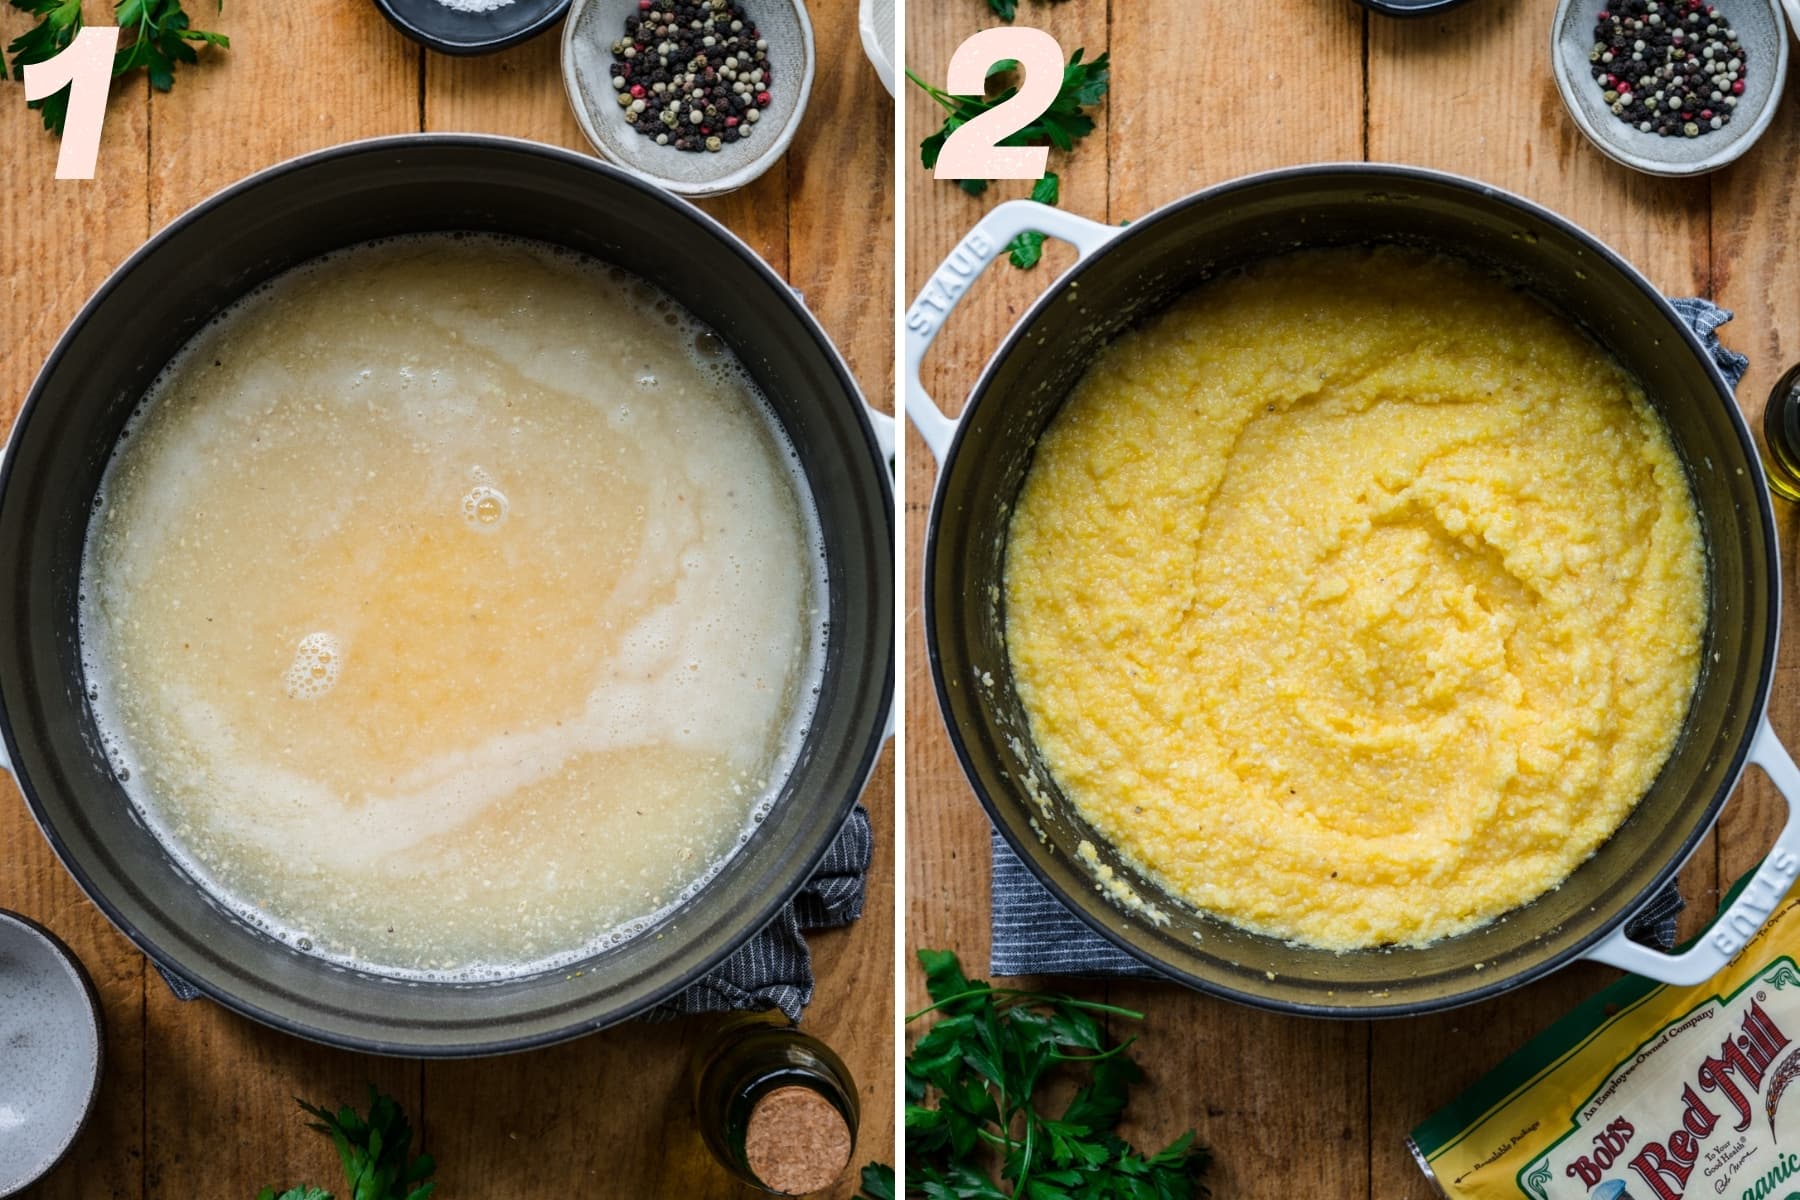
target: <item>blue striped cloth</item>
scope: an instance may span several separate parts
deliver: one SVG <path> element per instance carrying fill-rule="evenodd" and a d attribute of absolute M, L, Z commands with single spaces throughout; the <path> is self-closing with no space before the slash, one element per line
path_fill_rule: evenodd
<path fill-rule="evenodd" d="M 814 982 L 806 931 L 844 926 L 862 916 L 866 891 L 866 874 L 872 858 L 873 840 L 868 812 L 859 802 L 814 875 L 774 921 L 693 986 L 644 1015 L 647 1020 L 663 1020 L 679 1016 L 728 1011 L 780 1009 L 790 1021 L 798 1022 L 814 991 Z"/>
<path fill-rule="evenodd" d="M 1039 882 L 998 833 L 992 833 L 992 911 L 990 975 L 997 976 L 1057 975 L 1161 978 L 1161 973 L 1106 940 L 1073 914 Z M 1636 915 L 1626 929 L 1633 939 L 1669 950 L 1675 945 L 1677 918 L 1685 903 L 1672 885 Z"/>
<path fill-rule="evenodd" d="M 1119 949 L 1076 917 L 1048 891 L 1012 851 L 998 833 L 992 833 L 992 912 L 990 973 L 998 977 L 1048 974 L 1158 978 L 1161 973 Z M 1715 332 L 1734 315 L 1702 298 L 1672 299 L 1671 304 L 1697 333 L 1717 366 L 1734 388 L 1748 367 L 1748 357 L 1725 348 Z M 1675 944 L 1677 916 L 1685 905 L 1673 884 L 1635 916 L 1627 927 L 1629 937 L 1668 950 Z"/>

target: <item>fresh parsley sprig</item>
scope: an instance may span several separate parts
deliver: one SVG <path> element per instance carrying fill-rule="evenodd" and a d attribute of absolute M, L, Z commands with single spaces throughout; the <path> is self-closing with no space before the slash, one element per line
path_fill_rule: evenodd
<path fill-rule="evenodd" d="M 1042 116 L 999 144 L 1006 145 L 1048 144 L 1066 152 L 1095 128 L 1093 120 L 1084 110 L 1104 99 L 1111 81 L 1107 53 L 1088 63 L 1082 62 L 1084 50 L 1077 48 L 1065 70 L 1058 98 Z M 942 127 L 921 143 L 921 160 L 927 169 L 935 168 L 944 143 L 951 133 L 975 116 L 1008 100 L 1017 90 L 1009 87 L 991 100 L 980 97 L 957 96 L 931 86 L 908 69 L 907 76 L 948 112 Z M 1017 236 L 1009 246 L 1011 264 L 1020 269 L 1034 268 L 1041 259 L 1045 235 L 1030 231 Z M 1057 205 L 1060 195 L 1060 178 L 1056 172 L 1047 172 L 1034 186 L 1030 198 L 1044 204 Z M 987 191 L 989 180 L 957 180 L 966 193 L 976 197 Z M 1017 63 L 1007 59 L 994 65 L 989 76 L 1014 68 Z"/>
<path fill-rule="evenodd" d="M 1017 235 L 1009 245 L 1011 263 L 1017 268 L 1028 269 L 1035 267 L 1041 258 L 1046 235 L 1036 231 L 1027 231 Z M 1056 172 L 1047 172 L 1033 187 L 1030 197 L 1033 201 L 1053 206 L 1058 204 L 1060 192 L 1060 179 Z"/>
<path fill-rule="evenodd" d="M 894 1168 L 885 1164 L 870 1163 L 861 1171 L 861 1186 L 857 1200 L 896 1200 L 896 1184 Z"/>
<path fill-rule="evenodd" d="M 1105 52 L 1091 62 L 1083 62 L 1085 50 L 1077 48 L 1066 68 L 1057 97 L 1043 114 L 998 143 L 1003 146 L 1048 145 L 1066 152 L 1095 128 L 1094 120 L 1083 110 L 1103 100 L 1110 82 L 1109 56 Z M 951 133 L 978 115 L 1004 103 L 1017 93 L 1017 86 L 1008 87 L 992 98 L 955 95 L 933 86 L 909 69 L 906 76 L 947 111 L 941 128 L 920 142 L 921 161 L 928 170 L 935 168 L 944 143 Z M 988 188 L 988 180 L 957 180 L 965 192 L 978 197 Z M 1017 66 L 1010 60 L 1002 60 L 989 71 L 990 76 Z"/>
<path fill-rule="evenodd" d="M 1143 1015 L 1124 1008 L 1055 995 L 998 988 L 966 977 L 953 952 L 920 950 L 932 1005 L 906 1018 L 910 1022 L 934 1012 L 942 1015 L 914 1045 L 906 1061 L 907 1194 L 940 1200 L 1188 1200 L 1208 1194 L 1200 1179 L 1211 1157 L 1189 1131 L 1155 1154 L 1143 1155 L 1115 1133 L 1132 1086 L 1143 1074 L 1127 1052 L 1135 1039 L 1111 1043 L 1097 1019 L 1104 1014 L 1138 1021 Z M 1059 1114 L 1041 1112 L 1035 1099 L 1042 1083 L 1062 1071 L 1087 1077 Z M 886 1200 L 864 1172 L 864 1191 L 874 1200 Z"/>
<path fill-rule="evenodd" d="M 13 74 L 22 79 L 21 69 L 25 64 L 49 60 L 67 46 L 82 26 L 81 0 L 9 0 L 12 7 L 38 18 L 38 23 L 15 38 L 6 49 L 13 55 Z M 0 61 L 0 73 L 4 73 L 4 64 Z"/>
<path fill-rule="evenodd" d="M 337 1150 L 348 1187 L 342 1200 L 428 1200 L 436 1185 L 426 1181 L 436 1169 L 430 1154 L 411 1156 L 412 1131 L 406 1116 L 395 1101 L 370 1084 L 370 1104 L 367 1118 L 346 1104 L 335 1113 L 302 1100 L 296 1101 L 304 1111 L 316 1119 L 307 1126 L 330 1137 Z M 272 1187 L 262 1189 L 256 1200 L 334 1200 L 334 1194 L 313 1185 L 293 1187 L 279 1194 Z"/>
<path fill-rule="evenodd" d="M 1000 19 L 1009 23 L 1015 19 L 1018 6 L 1018 0 L 987 0 L 988 7 Z"/>
<path fill-rule="evenodd" d="M 196 64 L 198 60 L 196 45 L 229 48 L 229 37 L 219 33 L 193 29 L 180 0 L 120 0 L 115 16 L 122 30 L 122 39 L 129 33 L 132 39 L 116 53 L 113 71 L 115 77 L 139 67 L 146 68 L 152 88 L 166 92 L 172 89 L 176 63 Z M 221 13 L 224 0 L 215 0 Z"/>
<path fill-rule="evenodd" d="M 177 63 L 198 63 L 196 46 L 229 47 L 229 38 L 223 34 L 192 28 L 182 0 L 116 0 L 115 23 L 121 28 L 121 44 L 115 53 L 111 76 L 115 78 L 141 67 L 146 70 L 153 88 L 166 92 L 172 88 Z M 24 65 L 49 60 L 68 46 L 82 27 L 81 0 L 9 0 L 12 7 L 38 18 L 38 23 L 14 39 L 6 49 L 12 56 L 12 74 L 21 78 Z M 46 128 L 60 137 L 66 118 L 70 89 L 65 88 L 42 100 L 28 102 L 28 106 L 40 110 Z M 4 62 L 0 59 L 0 77 L 5 75 Z M 223 0 L 216 0 L 221 11 Z"/>

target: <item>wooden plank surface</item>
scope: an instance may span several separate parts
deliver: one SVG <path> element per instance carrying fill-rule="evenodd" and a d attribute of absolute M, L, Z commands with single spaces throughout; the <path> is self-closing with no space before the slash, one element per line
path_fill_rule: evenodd
<path fill-rule="evenodd" d="M 305 1128 L 291 1098 L 363 1102 L 365 1083 L 374 1081 L 405 1104 L 440 1163 L 440 1195 L 521 1198 L 554 1195 L 690 1196 L 712 1200 L 756 1194 L 734 1183 L 707 1158 L 686 1112 L 686 1056 L 708 1021 L 628 1026 L 526 1056 L 432 1065 L 330 1051 L 259 1027 L 205 1002 L 179 1003 L 82 896 L 52 856 L 8 778 L 0 786 L 0 903 L 43 921 L 71 943 L 94 974 L 106 1007 L 109 1067 L 97 1114 L 71 1158 L 27 1196 L 41 1198 L 251 1197 L 262 1184 L 338 1180 L 329 1144 Z M 148 234 L 221 186 L 280 159 L 353 138 L 426 129 L 492 131 L 588 150 L 568 111 L 557 65 L 558 30 L 498 56 L 461 60 L 427 55 L 388 26 L 367 0 L 308 0 L 307 5 L 232 4 L 210 25 L 231 34 L 232 50 L 180 75 L 173 93 L 150 98 L 141 78 L 113 95 L 96 183 L 54 181 L 55 142 L 38 129 L 12 82 L 0 86 L 0 159 L 9 165 L 9 193 L 0 206 L 0 290 L 10 339 L 0 347 L 0 428 L 6 427 L 48 348 L 93 287 Z M 784 161 L 750 189 L 705 205 L 799 287 L 881 407 L 892 390 L 891 253 L 891 104 L 860 52 L 850 0 L 837 0 L 814 11 L 820 63 L 806 126 Z M 856 1161 L 892 1160 L 892 758 L 885 756 L 866 795 L 879 844 L 863 921 L 812 938 L 818 990 L 805 1025 L 843 1055 L 859 1081 L 864 1121 Z M 846 177 L 868 178 L 874 202 L 851 207 L 830 202 Z M 0 40 L 9 40 L 28 22 L 9 8 L 0 9 Z"/>
<path fill-rule="evenodd" d="M 146 84 L 140 83 L 114 92 L 104 120 L 100 157 L 113 167 L 91 183 L 55 189 L 25 184 L 27 180 L 52 179 L 58 146 L 39 126 L 36 114 L 24 111 L 17 83 L 0 82 L 0 93 L 14 107 L 0 123 L 0 162 L 7 163 L 14 183 L 0 203 L 0 313 L 7 335 L 0 345 L 0 425 L 9 425 L 21 398 L 69 318 L 118 261 L 129 255 L 149 232 Z M 146 966 L 138 952 L 96 913 L 44 842 L 8 776 L 0 775 L 0 904 L 33 918 L 59 934 L 85 963 L 99 993 L 107 1030 L 108 1092 L 60 1170 L 36 1191 L 43 1200 L 142 1198 L 145 1148 L 144 1006 Z M 19 21 L 0 14 L 0 42 L 11 41 Z"/>
<path fill-rule="evenodd" d="M 1069 156 L 1052 153 L 1067 208 L 1114 223 L 1233 174 L 1309 161 L 1375 158 L 1457 171 L 1512 189 L 1568 215 L 1619 249 L 1670 294 L 1711 295 L 1740 313 L 1724 339 L 1754 359 L 1740 396 L 1753 419 L 1777 373 L 1800 355 L 1800 270 L 1792 164 L 1800 152 L 1800 117 L 1793 94 L 1767 139 L 1741 164 L 1704 181 L 1663 181 L 1627 172 L 1591 149 L 1567 120 L 1547 70 L 1548 28 L 1555 0 L 1477 0 L 1444 17 L 1405 23 L 1365 14 L 1346 0 L 1267 0 L 1263 4 L 1194 6 L 1178 0 L 1020 0 L 1019 22 L 1050 29 L 1066 48 L 1111 49 L 1114 84 L 1097 132 Z M 1378 1023 L 1308 1021 L 1267 1016 L 1195 995 L 1171 984 L 1057 983 L 1149 1012 L 1143 1044 L 1152 1079 L 1131 1110 L 1149 1141 L 1193 1125 L 1218 1154 L 1214 1187 L 1232 1197 L 1424 1197 L 1432 1194 L 1401 1144 L 1405 1132 L 1614 973 L 1581 966 L 1492 1003 L 1435 1017 Z M 988 965 L 988 827 L 956 764 L 934 702 L 922 644 L 918 564 L 935 467 L 922 441 L 910 434 L 907 485 L 907 947 L 955 947 L 973 972 Z M 1031 273 L 997 264 L 962 303 L 925 367 L 926 388 L 953 414 L 1010 324 L 1068 260 L 1068 253 Z M 1695 930 L 1715 909 L 1719 885 L 1755 865 L 1785 810 L 1759 775 L 1739 789 L 1719 830 L 1683 872 L 1684 930 Z M 988 204 L 936 180 L 908 157 L 905 284 L 912 295 Z M 939 82 L 953 48 L 991 20 L 979 0 L 942 0 L 909 8 L 907 65 Z M 1800 634 L 1790 619 L 1771 713 L 1778 729 L 1800 737 Z M 905 103 L 907 153 L 941 118 L 915 88 Z M 1784 553 L 1793 561 L 1795 514 L 1781 505 Z M 907 975 L 908 1008 L 917 1007 L 923 983 L 915 967 Z M 1003 184 L 993 198 L 1023 194 L 1026 184 Z"/>

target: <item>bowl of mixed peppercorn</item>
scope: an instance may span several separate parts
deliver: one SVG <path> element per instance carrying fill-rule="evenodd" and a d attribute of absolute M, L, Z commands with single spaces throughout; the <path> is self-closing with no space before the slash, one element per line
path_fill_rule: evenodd
<path fill-rule="evenodd" d="M 1552 56 L 1557 85 L 1569 114 L 1584 135 L 1611 158 L 1634 169 L 1661 176 L 1695 175 L 1722 167 L 1743 155 L 1771 123 L 1783 89 L 1789 54 L 1786 23 L 1777 0 L 1562 0 L 1553 25 Z"/>
<path fill-rule="evenodd" d="M 601 157 L 691 198 L 719 195 L 746 185 L 764 173 L 785 152 L 802 117 L 814 75 L 813 31 L 801 0 L 574 0 L 565 24 L 562 71 L 577 121 Z"/>

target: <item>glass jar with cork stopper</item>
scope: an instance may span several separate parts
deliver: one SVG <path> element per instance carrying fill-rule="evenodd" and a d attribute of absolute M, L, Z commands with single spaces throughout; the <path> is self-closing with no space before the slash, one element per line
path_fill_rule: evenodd
<path fill-rule="evenodd" d="M 699 1049 L 692 1064 L 694 1114 L 703 1140 L 714 1157 L 739 1179 L 774 1195 L 804 1196 L 824 1189 L 841 1177 L 850 1166 L 858 1128 L 859 1108 L 854 1081 L 845 1065 L 831 1049 L 788 1023 L 778 1014 L 743 1014 L 724 1020 Z"/>

